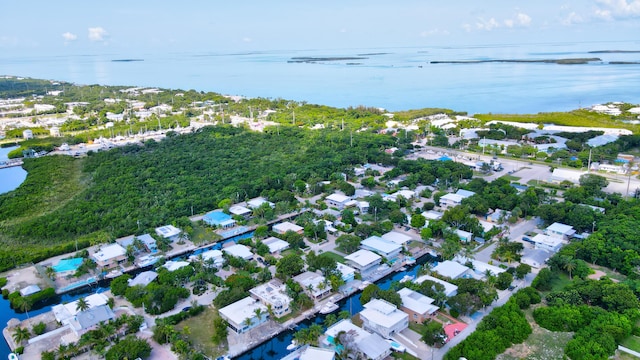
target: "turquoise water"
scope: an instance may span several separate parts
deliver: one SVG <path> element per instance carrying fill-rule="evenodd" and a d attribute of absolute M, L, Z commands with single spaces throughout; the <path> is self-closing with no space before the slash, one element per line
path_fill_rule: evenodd
<path fill-rule="evenodd" d="M 0 169 L 0 194 L 8 192 L 13 190 L 17 188 L 26 179 L 27 173 L 22 167 L 17 166 L 8 168 Z M 7 154 L 11 151 L 18 148 L 16 145 L 12 147 L 4 148 L 0 148 L 0 161 L 6 160 L 8 159 Z"/>
<path fill-rule="evenodd" d="M 74 271 L 78 269 L 82 263 L 83 262 L 83 258 L 73 258 L 71 259 L 65 259 L 60 261 L 57 265 L 53 266 L 54 271 L 58 273 L 61 272 Z"/>

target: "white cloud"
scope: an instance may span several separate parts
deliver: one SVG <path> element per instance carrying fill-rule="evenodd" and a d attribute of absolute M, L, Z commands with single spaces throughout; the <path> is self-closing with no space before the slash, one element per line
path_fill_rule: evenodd
<path fill-rule="evenodd" d="M 252 42 L 252 39 L 248 37 L 243 37 L 242 41 L 246 43 Z"/>
<path fill-rule="evenodd" d="M 512 19 L 508 19 L 504 21 L 505 26 L 509 28 L 512 28 L 514 25 L 514 21 Z"/>
<path fill-rule="evenodd" d="M 63 39 L 64 37 L 65 42 L 75 41 L 77 39 L 77 35 L 69 32 L 66 32 L 62 34 Z"/>
<path fill-rule="evenodd" d="M 524 13 L 518 13 L 516 17 L 519 25 L 522 26 L 526 27 L 530 25 L 532 20 L 530 16 Z"/>
<path fill-rule="evenodd" d="M 564 19 L 562 19 L 561 23 L 566 26 L 571 26 L 571 25 L 580 23 L 584 22 L 584 21 L 583 17 L 575 12 L 571 12 L 571 13 L 567 15 Z"/>
<path fill-rule="evenodd" d="M 481 18 L 480 18 L 476 24 L 476 28 L 480 30 L 483 30 L 490 31 L 496 28 L 500 27 L 500 25 L 496 19 L 494 18 L 490 18 L 489 20 L 485 20 Z"/>
<path fill-rule="evenodd" d="M 640 0 L 597 0 L 598 5 L 594 12 L 596 16 L 607 20 L 631 18 L 640 17 Z"/>
<path fill-rule="evenodd" d="M 531 25 L 532 19 L 530 16 L 524 13 L 517 13 L 514 17 L 505 19 L 500 21 L 493 17 L 487 20 L 483 18 L 478 18 L 475 27 L 477 30 L 481 30 L 490 31 L 499 28 L 504 27 L 508 28 L 521 27 L 527 27 Z M 471 31 L 471 26 L 468 24 L 464 24 L 463 28 L 468 31 Z"/>
<path fill-rule="evenodd" d="M 88 37 L 90 41 L 95 41 L 93 42 L 101 41 L 105 41 L 108 36 L 108 33 L 104 28 L 100 27 L 95 27 L 91 28 L 88 28 Z"/>

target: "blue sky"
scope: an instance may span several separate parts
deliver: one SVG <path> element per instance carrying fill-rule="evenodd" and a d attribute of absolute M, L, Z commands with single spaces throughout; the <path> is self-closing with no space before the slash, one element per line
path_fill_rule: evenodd
<path fill-rule="evenodd" d="M 387 47 L 457 46 L 522 43 L 547 43 L 637 40 L 640 50 L 640 0 L 573 0 L 499 1 L 495 0 L 417 1 L 339 0 L 309 1 L 292 0 L 272 1 L 130 1 L 60 1 L 4 1 L 0 6 L 0 56 L 113 53 L 130 55 L 187 51 L 198 53 L 273 50 L 340 49 Z"/>

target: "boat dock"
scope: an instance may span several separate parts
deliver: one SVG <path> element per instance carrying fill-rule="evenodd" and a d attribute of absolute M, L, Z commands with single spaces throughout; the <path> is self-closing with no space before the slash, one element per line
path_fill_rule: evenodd
<path fill-rule="evenodd" d="M 12 167 L 21 166 L 25 163 L 20 159 L 11 159 L 13 160 L 0 161 L 0 169 L 8 168 Z"/>

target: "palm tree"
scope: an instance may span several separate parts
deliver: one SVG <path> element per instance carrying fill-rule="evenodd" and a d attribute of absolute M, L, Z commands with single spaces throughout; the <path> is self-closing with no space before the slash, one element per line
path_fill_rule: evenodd
<path fill-rule="evenodd" d="M 16 327 L 12 336 L 16 344 L 20 345 L 21 344 L 25 341 L 29 339 L 31 334 L 27 328 Z"/>
<path fill-rule="evenodd" d="M 261 321 L 264 314 L 264 313 L 261 308 L 255 308 L 254 311 L 254 313 L 257 319 L 257 320 L 258 325 Z"/>
<path fill-rule="evenodd" d="M 55 280 L 56 275 L 56 271 L 53 269 L 54 268 L 50 266 L 45 269 L 45 273 L 48 278 L 52 280 Z"/>
<path fill-rule="evenodd" d="M 567 271 L 569 276 L 569 279 L 572 280 L 572 271 L 576 269 L 577 264 L 575 260 L 573 258 L 567 257 L 563 257 L 563 263 L 562 265 L 565 271 Z"/>
<path fill-rule="evenodd" d="M 246 328 L 247 327 L 251 326 L 252 322 L 252 319 L 248 317 L 243 321 L 243 326 L 244 324 Z"/>
<path fill-rule="evenodd" d="M 84 311 L 88 310 L 90 306 L 86 299 L 87 298 L 81 298 L 77 300 L 76 305 L 76 310 L 81 312 Z"/>
<path fill-rule="evenodd" d="M 28 311 L 32 308 L 30 301 L 26 299 L 23 299 L 22 303 L 21 301 L 18 306 L 20 310 L 26 313 L 27 317 L 28 319 L 29 317 Z"/>
<path fill-rule="evenodd" d="M 108 305 L 110 309 L 114 309 L 113 308 L 115 305 L 115 299 L 113 297 L 109 297 L 107 301 L 107 305 Z"/>

